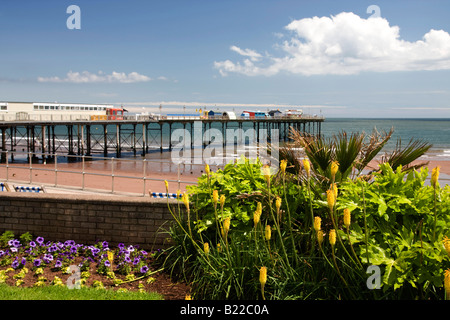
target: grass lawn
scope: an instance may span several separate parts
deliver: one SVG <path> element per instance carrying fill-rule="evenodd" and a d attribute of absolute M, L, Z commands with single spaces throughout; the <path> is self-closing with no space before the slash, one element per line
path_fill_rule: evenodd
<path fill-rule="evenodd" d="M 124 292 L 108 289 L 85 288 L 75 289 L 69 289 L 66 287 L 51 286 L 41 287 L 15 287 L 4 284 L 0 284 L 0 300 L 161 300 L 163 299 L 162 295 L 155 293 L 142 293 L 133 291 Z"/>

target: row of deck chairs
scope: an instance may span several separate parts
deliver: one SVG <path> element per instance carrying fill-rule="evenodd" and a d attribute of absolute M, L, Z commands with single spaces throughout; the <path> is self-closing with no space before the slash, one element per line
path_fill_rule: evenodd
<path fill-rule="evenodd" d="M 14 185 L 16 184 L 11 185 L 5 182 L 0 182 L 0 190 L 3 192 L 27 192 L 42 193 L 46 193 L 46 189 L 42 186 L 35 186 L 23 185 L 25 186 L 19 185 Z"/>
<path fill-rule="evenodd" d="M 151 192 L 149 189 L 149 196 L 152 198 L 171 198 L 176 199 L 177 197 L 177 193 L 165 193 Z M 178 196 L 180 199 L 182 195 L 180 194 L 178 194 Z"/>

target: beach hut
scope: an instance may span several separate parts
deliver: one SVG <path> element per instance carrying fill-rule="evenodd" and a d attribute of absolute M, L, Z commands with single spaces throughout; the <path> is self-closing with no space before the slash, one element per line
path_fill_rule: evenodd
<path fill-rule="evenodd" d="M 267 113 L 269 113 L 269 116 L 274 117 L 280 117 L 282 116 L 282 112 L 281 111 L 277 109 L 278 110 L 271 110 Z"/>
<path fill-rule="evenodd" d="M 236 120 L 236 117 L 235 112 L 225 112 L 222 114 L 225 119 L 234 120 Z"/>

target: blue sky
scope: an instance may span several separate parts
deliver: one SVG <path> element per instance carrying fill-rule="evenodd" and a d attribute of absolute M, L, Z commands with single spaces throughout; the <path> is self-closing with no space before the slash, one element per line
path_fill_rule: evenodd
<path fill-rule="evenodd" d="M 331 117 L 450 117 L 450 3 L 446 1 L 327 1 L 261 0 L 135 1 L 106 1 L 64 0 L 46 1 L 3 0 L 0 4 L 0 101 L 48 101 L 122 104 L 133 111 L 156 110 L 161 103 L 164 112 L 193 111 L 198 107 L 229 110 L 280 108 L 284 109 L 301 108 L 305 111 Z M 66 22 L 71 15 L 65 11 L 71 5 L 77 5 L 81 11 L 80 29 L 68 29 Z M 371 4 L 379 8 L 380 17 L 372 16 L 376 11 L 366 12 Z"/>

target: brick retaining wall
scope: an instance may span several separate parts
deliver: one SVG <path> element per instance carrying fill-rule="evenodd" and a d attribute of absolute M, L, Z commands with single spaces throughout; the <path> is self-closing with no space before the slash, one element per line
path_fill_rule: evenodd
<path fill-rule="evenodd" d="M 169 236 L 165 232 L 173 220 L 167 205 L 167 199 L 159 199 L 140 197 L 133 198 L 123 197 L 80 195 L 47 194 L 27 193 L 5 193 L 0 193 L 0 234 L 9 229 L 18 237 L 23 233 L 28 232 L 35 236 L 43 236 L 46 240 L 57 241 L 74 240 L 78 243 L 92 244 L 98 241 L 107 241 L 113 245 L 120 243 L 139 245 L 147 250 L 156 249 L 168 246 L 170 242 Z M 172 204 L 176 200 L 169 200 Z"/>

